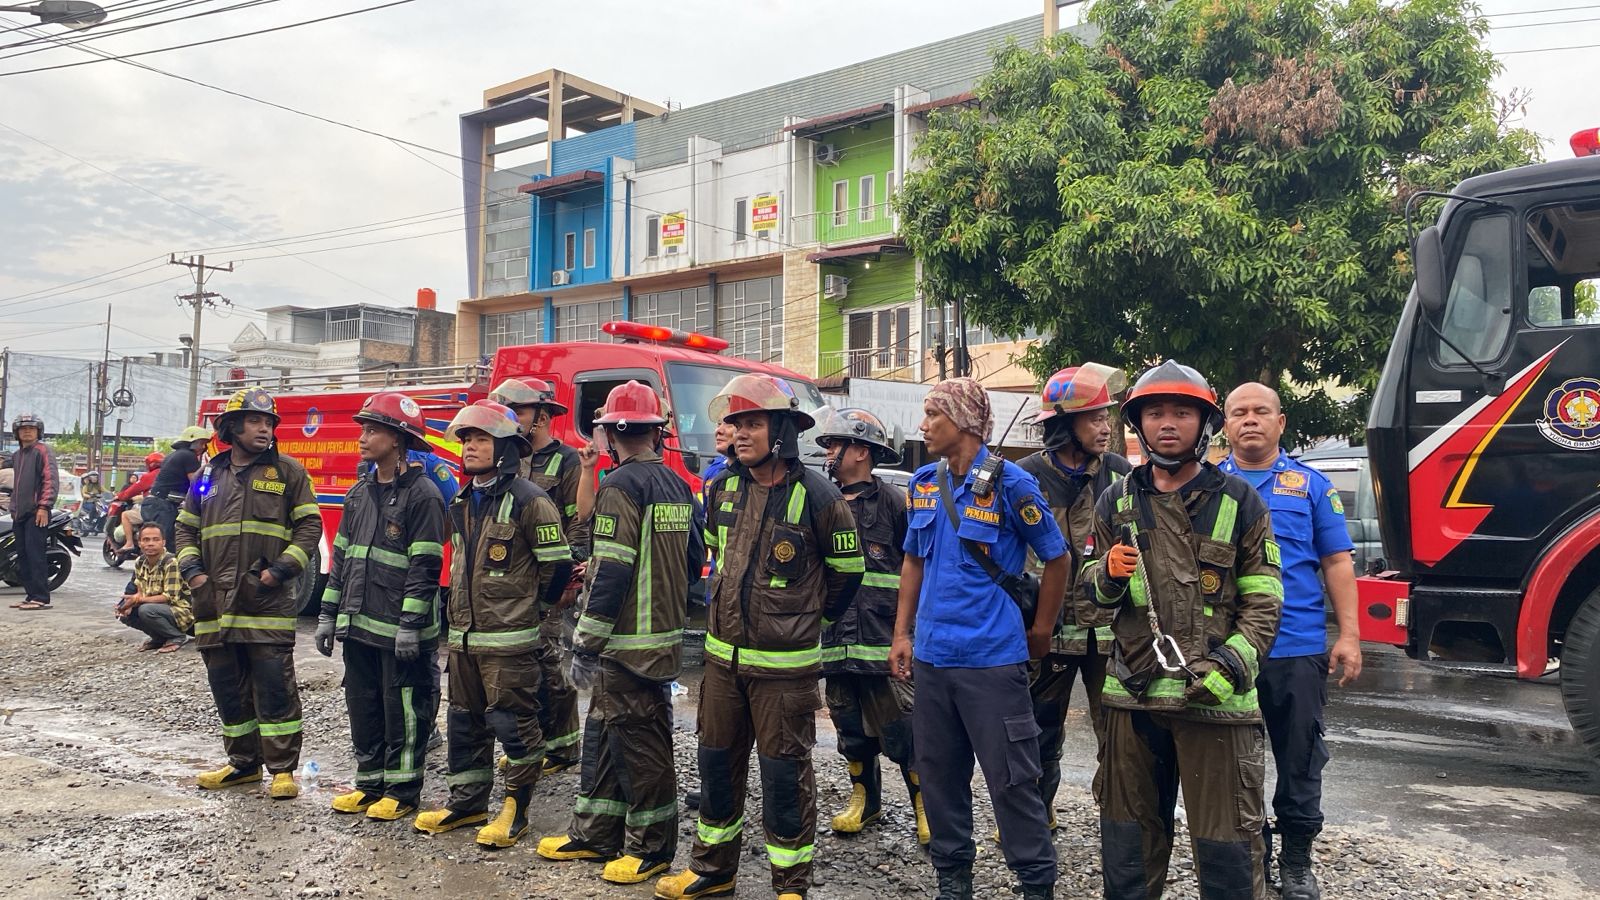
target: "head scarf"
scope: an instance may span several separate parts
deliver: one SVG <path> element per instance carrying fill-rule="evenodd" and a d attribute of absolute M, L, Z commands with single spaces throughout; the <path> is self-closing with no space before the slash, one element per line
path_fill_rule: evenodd
<path fill-rule="evenodd" d="M 986 390 L 975 379 L 963 377 L 941 382 L 930 391 L 925 402 L 950 419 L 961 431 L 973 434 L 986 443 L 993 432 L 994 420 Z"/>

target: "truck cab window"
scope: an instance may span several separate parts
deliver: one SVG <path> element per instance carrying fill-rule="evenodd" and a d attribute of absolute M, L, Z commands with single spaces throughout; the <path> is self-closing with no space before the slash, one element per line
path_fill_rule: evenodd
<path fill-rule="evenodd" d="M 1473 362 L 1484 363 L 1499 357 L 1508 335 L 1511 315 L 1513 282 L 1512 258 L 1514 249 L 1511 217 L 1507 215 L 1487 215 L 1472 220 L 1452 274 L 1440 331 Z M 1456 350 L 1441 342 L 1437 350 L 1439 361 L 1446 365 L 1462 365 L 1467 363 Z"/>

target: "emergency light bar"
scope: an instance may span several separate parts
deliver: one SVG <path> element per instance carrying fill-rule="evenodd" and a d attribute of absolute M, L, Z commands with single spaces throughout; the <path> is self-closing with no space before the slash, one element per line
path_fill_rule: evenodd
<path fill-rule="evenodd" d="M 641 340 L 673 344 L 714 353 L 727 349 L 730 345 L 728 341 L 703 334 L 626 321 L 613 321 L 600 324 L 601 332 L 626 340 Z"/>
<path fill-rule="evenodd" d="M 1600 155 L 1600 128 L 1589 128 L 1575 133 L 1570 139 L 1570 145 L 1575 155 L 1580 157 Z"/>

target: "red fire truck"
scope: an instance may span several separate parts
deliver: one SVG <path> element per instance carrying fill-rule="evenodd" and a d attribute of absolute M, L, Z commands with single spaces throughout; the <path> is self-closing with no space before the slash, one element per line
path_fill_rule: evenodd
<path fill-rule="evenodd" d="M 1387 572 L 1359 579 L 1363 639 L 1403 646 L 1412 657 L 1444 665 L 1536 679 L 1559 667 L 1562 696 L 1573 728 L 1600 755 L 1600 305 L 1600 135 L 1592 128 L 1572 138 L 1579 157 L 1470 178 L 1445 195 L 1440 217 L 1415 240 L 1416 285 L 1407 299 L 1373 402 L 1366 436 Z"/>
<path fill-rule="evenodd" d="M 699 474 L 714 456 L 713 423 L 706 414 L 709 402 L 734 375 L 758 371 L 785 379 L 808 410 L 824 406 L 824 399 L 812 380 L 777 366 L 721 355 L 728 342 L 705 335 L 630 322 L 610 322 L 601 327 L 615 342 L 567 342 L 506 347 L 496 351 L 491 365 L 236 380 L 219 384 L 225 394 L 202 401 L 199 419 L 209 425 L 234 389 L 258 386 L 273 392 L 282 420 L 277 432 L 278 449 L 306 465 L 320 504 L 325 529 L 316 568 L 325 579 L 331 542 L 340 522 L 344 496 L 357 477 L 360 461 L 357 443 L 360 427 L 350 420 L 368 395 L 381 391 L 400 391 L 414 398 L 423 410 L 433 451 L 453 467 L 459 467 L 459 444 L 445 439 L 443 432 L 458 409 L 482 398 L 506 377 L 532 375 L 551 381 L 559 400 L 573 412 L 554 421 L 555 436 L 570 445 L 581 446 L 590 438 L 593 417 L 612 388 L 631 379 L 647 383 L 667 397 L 672 413 L 674 434 L 666 442 L 665 462 L 699 491 Z M 300 587 L 308 604 L 320 594 L 323 578 L 304 578 Z"/>

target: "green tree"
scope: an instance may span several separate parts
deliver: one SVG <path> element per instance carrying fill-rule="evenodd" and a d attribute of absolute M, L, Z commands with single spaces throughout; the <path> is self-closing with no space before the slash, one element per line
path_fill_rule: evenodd
<path fill-rule="evenodd" d="M 1088 41 L 1065 32 L 1040 51 L 1008 46 L 977 90 L 978 106 L 937 113 L 918 151 L 926 168 L 907 177 L 900 199 L 903 235 L 923 264 L 923 288 L 929 298 L 965 297 L 969 317 L 1004 334 L 1035 328 L 1049 336 L 1023 360 L 1039 376 L 1084 358 L 1137 370 L 1166 356 L 1195 365 L 1222 389 L 1252 379 L 1280 387 L 1297 437 L 1358 433 L 1412 275 L 1401 212 L 1405 198 L 1418 189 L 1448 189 L 1464 177 L 1533 161 L 1539 144 L 1530 132 L 1508 129 L 1490 83 L 1498 67 L 1484 41 L 1489 26 L 1467 0 L 1352 0 L 1098 0 L 1088 11 Z M 1335 403 L 1328 385 L 1356 392 L 1355 402 Z"/>

